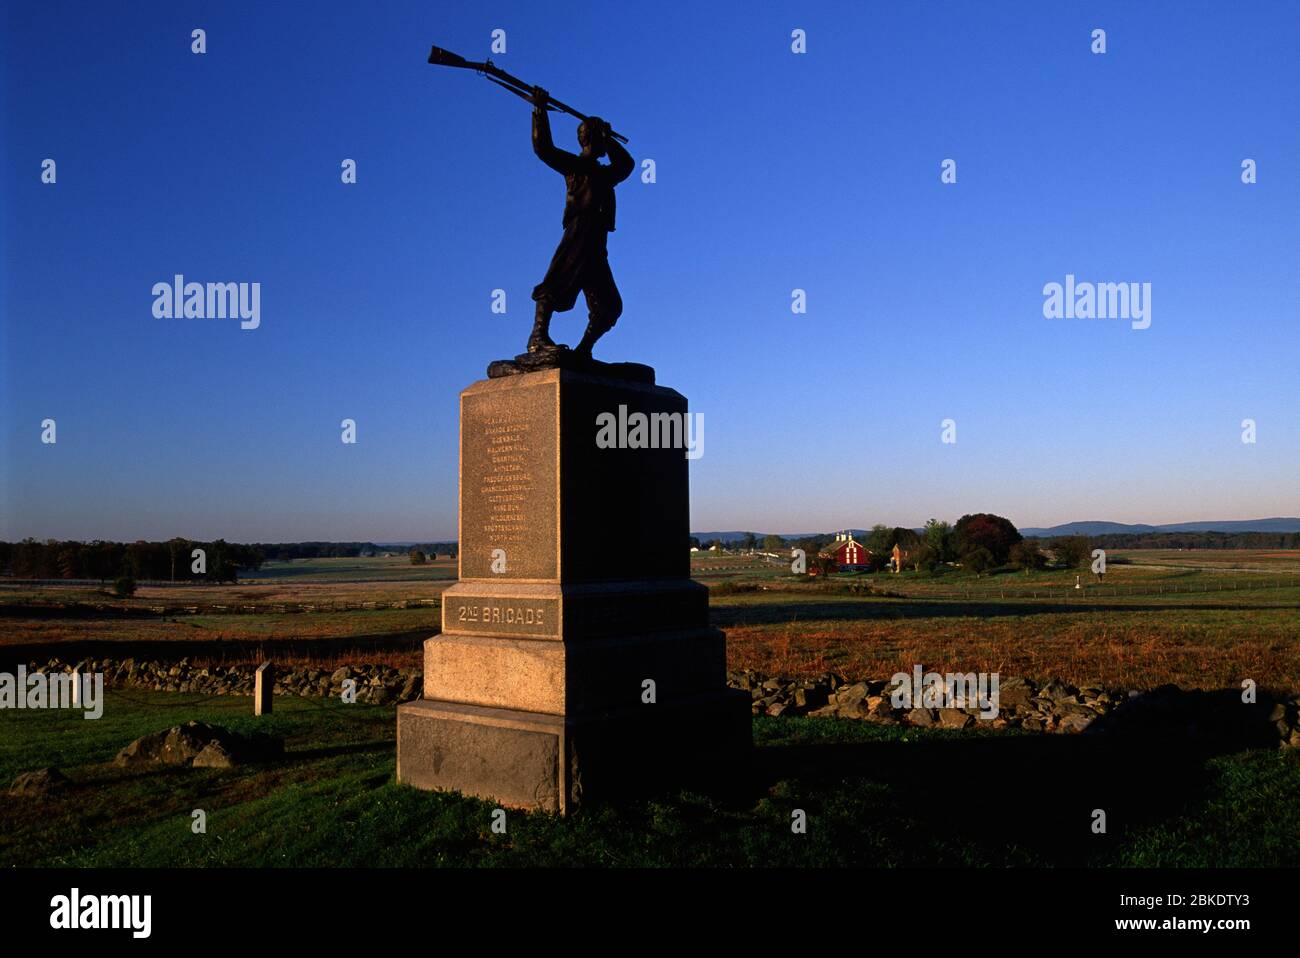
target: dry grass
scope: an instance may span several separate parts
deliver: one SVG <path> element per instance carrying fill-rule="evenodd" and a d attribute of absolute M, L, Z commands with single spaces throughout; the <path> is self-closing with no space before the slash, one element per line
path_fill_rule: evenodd
<path fill-rule="evenodd" d="M 920 665 L 943 671 L 984 671 L 1125 687 L 1145 687 L 1171 682 L 1190 687 L 1226 687 L 1251 677 L 1264 686 L 1300 689 L 1300 588 L 1289 585 L 1300 566 L 1300 552 L 1125 552 L 1101 585 L 1086 580 L 1087 590 L 1073 591 L 1074 572 L 1062 571 L 982 577 L 890 575 L 828 583 L 794 579 L 777 567 L 743 557 L 697 557 L 694 564 L 701 577 L 717 586 L 711 601 L 714 623 L 727 630 L 730 666 L 793 675 L 812 675 L 831 669 L 850 676 L 882 677 Z M 23 659 L 93 655 L 183 657 L 207 666 L 273 660 L 286 666 L 328 668 L 371 661 L 397 667 L 419 666 L 421 642 L 440 627 L 440 608 L 157 616 L 146 608 L 185 595 L 189 604 L 388 601 L 441 596 L 451 565 L 425 572 L 393 560 L 373 560 L 377 574 L 402 577 L 363 581 L 371 569 L 361 560 L 323 560 L 318 567 L 294 566 L 263 583 L 144 589 L 119 612 L 65 608 L 80 602 L 105 600 L 97 589 L 75 586 L 0 590 L 0 653 Z M 1014 598 L 1024 588 L 1065 598 L 1048 600 Z M 1241 585 L 1240 590 L 1188 592 L 1226 581 Z M 34 609 L 32 599 L 65 605 L 64 609 Z M 939 592 L 969 592 L 968 599 L 941 598 Z M 1125 597 L 1124 590 L 1153 593 L 1144 597 Z"/>
<path fill-rule="evenodd" d="M 1246 677 L 1263 685 L 1300 690 L 1300 611 L 1292 607 L 1275 613 L 1184 613 L 1174 618 L 1163 612 L 1042 614 L 1000 618 L 910 618 L 906 620 L 843 622 L 793 622 L 789 624 L 727 627 L 729 667 L 792 675 L 814 675 L 830 669 L 855 677 L 886 677 L 898 671 L 910 671 L 915 664 L 939 671 L 980 671 L 1045 678 L 1056 677 L 1075 683 L 1127 687 L 1149 687 L 1170 682 L 1189 687 L 1218 688 L 1237 685 Z"/>

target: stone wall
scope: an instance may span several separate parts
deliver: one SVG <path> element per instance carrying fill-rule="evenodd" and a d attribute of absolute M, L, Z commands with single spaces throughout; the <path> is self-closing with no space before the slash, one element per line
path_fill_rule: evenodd
<path fill-rule="evenodd" d="M 1241 741 L 1272 741 L 1285 746 L 1300 747 L 1300 695 L 1259 690 L 1256 703 L 1244 703 L 1241 690 L 1204 691 L 1168 685 L 1148 690 L 1108 689 L 1096 686 L 1077 687 L 1054 679 L 1043 683 L 1020 677 L 1000 678 L 998 712 L 994 718 L 981 717 L 980 708 L 895 708 L 890 698 L 893 689 L 888 680 L 852 681 L 833 672 L 811 679 L 795 679 L 747 671 L 728 673 L 729 686 L 749 692 L 753 715 L 854 718 L 880 724 L 922 727 L 1016 729 L 1032 732 L 1073 733 L 1126 725 L 1177 732 L 1181 728 L 1193 733 L 1230 729 Z"/>
<path fill-rule="evenodd" d="M 189 693 L 203 695 L 253 695 L 256 664 L 225 667 L 198 667 L 183 659 L 179 661 L 83 659 L 75 667 L 89 673 L 103 672 L 107 688 Z M 421 668 L 396 669 L 378 665 L 357 665 L 325 670 L 303 667 L 277 671 L 274 694 L 325 697 L 341 697 L 344 681 L 350 678 L 356 681 L 357 701 L 372 704 L 390 704 L 417 700 L 423 691 Z M 68 672 L 73 666 L 55 658 L 42 665 L 29 662 L 28 673 Z"/>
<path fill-rule="evenodd" d="M 1138 715 L 1146 725 L 1167 731 L 1185 726 L 1190 731 L 1226 726 L 1283 746 L 1300 747 L 1300 695 L 1259 690 L 1257 702 L 1243 709 L 1240 690 L 1197 691 L 1170 685 L 1148 690 L 1124 690 L 1011 677 L 999 680 L 999 713 L 991 719 L 981 717 L 979 707 L 894 709 L 889 680 L 854 681 L 832 672 L 810 679 L 796 679 L 744 670 L 728 672 L 728 686 L 750 693 L 752 715 L 832 717 L 915 727 L 1012 729 L 1049 733 L 1096 731 Z M 84 671 L 104 673 L 106 687 L 210 695 L 253 695 L 256 666 L 198 667 L 187 661 L 85 659 L 75 665 Z M 378 665 L 356 665 L 330 671 L 303 667 L 277 673 L 274 694 L 339 698 L 346 678 L 356 680 L 357 702 L 393 705 L 421 698 L 423 679 L 420 668 L 396 669 Z M 66 672 L 75 666 L 53 658 L 45 664 L 29 663 L 28 672 Z"/>

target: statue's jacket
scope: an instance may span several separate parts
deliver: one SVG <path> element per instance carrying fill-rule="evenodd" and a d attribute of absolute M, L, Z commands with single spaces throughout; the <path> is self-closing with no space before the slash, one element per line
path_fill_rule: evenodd
<path fill-rule="evenodd" d="M 572 308 L 577 295 L 592 272 L 607 273 L 607 234 L 615 229 L 615 186 L 630 175 L 635 165 L 634 160 L 620 144 L 611 138 L 607 146 L 611 163 L 605 166 L 592 156 L 571 154 L 554 146 L 547 113 L 535 110 L 533 117 L 532 139 L 535 154 L 551 168 L 564 175 L 566 183 L 566 201 L 563 219 L 564 233 L 544 279 L 534 290 L 533 299 L 548 299 L 559 312 Z"/>

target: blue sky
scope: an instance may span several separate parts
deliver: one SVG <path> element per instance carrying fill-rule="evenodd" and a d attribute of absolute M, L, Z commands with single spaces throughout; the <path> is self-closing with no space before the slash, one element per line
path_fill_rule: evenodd
<path fill-rule="evenodd" d="M 634 158 L 656 160 L 657 183 L 625 182 L 609 254 L 627 309 L 596 355 L 649 363 L 705 417 L 706 454 L 691 464 L 692 528 L 808 531 L 993 511 L 1030 526 L 1084 519 L 1155 522 L 1300 514 L 1300 64 L 1300 8 L 1286 3 L 367 4 L 139 3 L 94 5 L 16 0 L 4 8 L 2 129 L 0 538 L 425 539 L 455 535 L 457 394 L 493 360 L 520 351 L 531 321 L 530 295 L 558 239 L 564 182 L 530 153 L 528 106 L 476 76 L 425 64 L 430 43 L 481 59 L 496 28 L 507 31 L 502 66 L 627 133 Z M 153 318 L 151 287 L 179 273 L 191 280 L 261 282 L 261 325 Z M 1042 287 L 1069 274 L 1088 281 L 1152 283 L 1151 328 L 1116 320 L 1045 320 Z M 574 343 L 586 321 L 583 305 L 555 320 L 556 338 Z M 555 117 L 556 143 L 571 148 L 575 123 Z M 342 159 L 358 161 L 358 183 L 340 183 Z M 341 419 L 357 421 L 358 443 L 340 443 Z M 507 290 L 508 314 L 490 312 L 492 289 Z M 208 53 L 190 53 L 193 28 L 206 29 Z M 1258 183 L 1241 183 L 1242 159 L 1258 161 Z M 939 182 L 943 159 L 957 160 L 957 184 Z M 807 314 L 790 312 L 793 288 L 807 290 Z M 57 160 L 57 184 L 40 183 L 43 159 Z M 57 420 L 57 444 L 40 443 L 43 419 Z M 1107 53 L 1090 53 L 1090 32 L 1106 29 Z M 791 53 L 792 29 L 806 30 L 808 53 Z M 1257 443 L 1240 442 L 1244 418 L 1257 421 Z M 957 421 L 957 443 L 939 441 L 945 418 Z"/>

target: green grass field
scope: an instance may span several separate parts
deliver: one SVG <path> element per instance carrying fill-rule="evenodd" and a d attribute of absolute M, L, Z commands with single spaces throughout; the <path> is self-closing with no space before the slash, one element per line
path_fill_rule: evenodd
<path fill-rule="evenodd" d="M 182 695 L 110 693 L 102 720 L 88 721 L 67 711 L 0 712 L 0 780 L 55 763 L 76 783 L 72 792 L 35 799 L 0 795 L 0 866 L 690 866 L 1132 865 L 1251 866 L 1300 864 L 1300 754 L 1265 751 L 1209 756 L 1106 746 L 1090 737 L 906 730 L 830 719 L 756 719 L 753 770 L 716 794 L 669 792 L 627 806 L 590 809 L 568 819 L 510 810 L 505 835 L 491 833 L 492 804 L 455 795 L 424 793 L 395 783 L 394 709 L 297 698 L 278 698 L 273 716 L 253 719 L 248 698 L 198 699 Z M 115 752 L 134 738 L 190 719 L 286 736 L 287 756 L 274 764 L 233 770 L 122 770 L 110 764 Z M 1108 834 L 1091 833 L 1094 808 L 1107 812 Z M 207 834 L 190 830 L 195 808 L 207 812 Z M 791 832 L 794 810 L 807 813 L 807 834 Z"/>
<path fill-rule="evenodd" d="M 320 583 L 342 582 L 351 583 L 381 581 L 398 581 L 455 580 L 457 573 L 457 563 L 445 557 L 420 565 L 412 565 L 407 555 L 394 556 L 317 558 L 287 561 L 273 560 L 264 562 L 261 568 L 250 572 L 241 580 L 245 583 L 262 583 L 281 584 L 294 581 Z"/>

